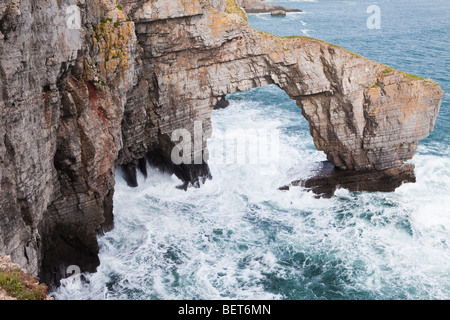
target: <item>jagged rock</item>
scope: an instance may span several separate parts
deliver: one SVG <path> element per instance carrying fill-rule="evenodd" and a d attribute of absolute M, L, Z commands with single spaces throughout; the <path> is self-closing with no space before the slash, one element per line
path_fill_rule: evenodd
<path fill-rule="evenodd" d="M 215 104 L 214 108 L 215 110 L 219 109 L 223 109 L 228 107 L 230 104 L 230 102 L 225 98 L 227 97 L 223 97 Z"/>
<path fill-rule="evenodd" d="M 176 188 L 186 190 L 190 186 L 196 187 L 200 187 L 200 185 L 205 183 L 208 180 L 212 179 L 212 176 L 209 167 L 206 162 L 203 161 L 201 164 L 185 164 L 175 165 L 172 161 L 168 160 L 169 158 L 162 149 L 158 149 L 147 153 L 146 158 L 150 165 L 159 168 L 163 172 L 174 174 L 184 182 Z"/>
<path fill-rule="evenodd" d="M 293 181 L 290 185 L 281 187 L 278 190 L 288 190 L 293 186 L 300 186 L 313 192 L 320 198 L 328 198 L 332 197 L 337 189 L 346 189 L 352 192 L 362 191 L 373 192 L 393 192 L 404 183 L 416 182 L 414 170 L 414 165 L 410 164 L 405 164 L 401 166 L 385 170 L 365 170 L 361 171 L 339 170 L 331 163 L 326 161 L 320 164 L 318 168 L 313 172 L 311 177 L 305 179 Z"/>
<path fill-rule="evenodd" d="M 148 175 L 147 170 L 147 162 L 145 158 L 142 158 L 138 160 L 138 167 L 139 171 L 143 174 L 144 178 L 147 178 Z"/>
<path fill-rule="evenodd" d="M 128 186 L 133 188 L 138 187 L 137 176 L 137 171 L 136 173 L 137 167 L 138 166 L 134 163 L 127 163 L 129 164 L 122 165 L 122 169 L 124 178 L 127 183 Z"/>
<path fill-rule="evenodd" d="M 211 177 L 207 163 L 208 155 L 206 141 L 211 135 L 211 114 L 214 106 L 227 94 L 269 84 L 276 84 L 296 100 L 309 123 L 315 144 L 338 168 L 352 170 L 385 170 L 399 167 L 415 153 L 418 141 L 426 137 L 433 128 L 442 97 L 442 91 L 433 81 L 416 78 L 322 41 L 303 37 L 281 38 L 249 28 L 245 14 L 233 0 L 179 0 L 165 1 L 123 0 L 120 7 L 114 0 L 68 1 L 6 0 L 0 6 L 0 255 L 10 254 L 13 260 L 49 285 L 57 284 L 67 273 L 67 266 L 76 265 L 83 271 L 94 271 L 99 264 L 97 235 L 113 228 L 112 204 L 116 166 L 134 164 L 143 158 L 176 175 L 187 185 L 200 185 Z M 171 159 L 172 151 L 177 142 L 172 140 L 172 133 L 180 128 L 192 136 L 191 162 L 175 165 Z M 78 3 L 81 24 L 79 30 L 67 22 L 75 13 L 68 8 Z"/>

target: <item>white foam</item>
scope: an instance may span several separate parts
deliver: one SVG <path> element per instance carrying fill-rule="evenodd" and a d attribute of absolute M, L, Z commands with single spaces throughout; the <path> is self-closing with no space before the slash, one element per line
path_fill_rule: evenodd
<path fill-rule="evenodd" d="M 309 36 L 309 32 L 312 30 L 307 29 L 303 29 L 301 30 L 304 35 Z"/>
<path fill-rule="evenodd" d="M 212 121 L 215 134 L 228 130 L 254 127 L 281 130 L 279 174 L 271 176 L 260 175 L 258 166 L 210 163 L 213 179 L 198 189 L 192 188 L 185 192 L 174 187 L 181 183 L 176 177 L 160 173 L 157 169 L 148 168 L 149 179 L 138 176 L 139 188 L 128 188 L 124 180 L 118 174 L 114 199 L 115 228 L 100 239 L 101 249 L 100 257 L 101 263 L 97 273 L 84 276 L 91 282 L 85 285 L 77 278 L 66 279 L 55 296 L 60 299 L 283 299 L 286 293 L 270 289 L 270 276 L 287 280 L 300 292 L 305 290 L 303 297 L 325 298 L 314 287 L 328 288 L 329 284 L 323 275 L 335 276 L 334 284 L 342 298 L 354 291 L 376 299 L 407 298 L 420 298 L 445 299 L 450 297 L 450 251 L 450 207 L 450 160 L 444 157 L 430 156 L 423 147 L 413 161 L 416 165 L 417 183 L 404 185 L 393 193 L 351 193 L 340 188 L 332 199 L 315 199 L 313 194 L 297 187 L 285 192 L 276 189 L 294 179 L 308 175 L 315 162 L 325 160 L 324 154 L 314 149 L 308 126 L 293 102 L 293 107 L 281 110 L 278 106 L 249 100 L 244 97 L 243 101 L 232 101 L 229 108 L 214 112 Z M 290 260 L 296 254 L 305 258 L 286 266 L 281 263 L 285 254 Z M 272 86 L 261 89 L 263 94 L 279 95 L 279 91 Z M 283 131 L 283 127 L 296 126 L 297 134 Z M 211 143 L 220 143 L 220 139 L 212 139 Z M 315 268 L 322 271 L 311 275 Z"/>

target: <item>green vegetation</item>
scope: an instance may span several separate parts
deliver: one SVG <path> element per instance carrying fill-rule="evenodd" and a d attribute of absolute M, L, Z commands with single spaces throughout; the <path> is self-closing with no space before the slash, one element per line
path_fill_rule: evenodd
<path fill-rule="evenodd" d="M 98 43 L 99 41 L 100 43 L 100 34 L 98 34 L 95 30 L 94 28 L 95 35 L 94 33 L 94 36 Z"/>
<path fill-rule="evenodd" d="M 314 40 L 321 41 L 314 38 L 305 36 L 294 35 L 290 35 L 292 36 L 282 36 L 278 38 L 285 39 L 303 39 Z"/>
<path fill-rule="evenodd" d="M 107 22 L 111 22 L 110 23 L 114 21 L 110 18 L 102 18 L 100 21 L 101 24 L 106 24 Z"/>
<path fill-rule="evenodd" d="M 439 84 L 436 82 L 428 78 L 423 80 L 426 82 L 432 84 L 436 87 L 439 87 Z"/>
<path fill-rule="evenodd" d="M 359 54 L 356 53 L 349 50 L 343 48 L 337 45 L 333 44 L 323 41 L 321 41 L 329 45 L 330 46 L 340 49 L 346 52 L 351 54 L 352 55 L 357 58 L 361 58 L 368 59 L 364 57 Z"/>
<path fill-rule="evenodd" d="M 383 74 L 388 74 L 394 71 L 395 69 L 392 68 L 388 66 L 385 66 L 387 67 L 383 70 Z"/>
<path fill-rule="evenodd" d="M 123 11 L 123 7 L 119 4 L 117 7 L 117 9 L 120 9 L 118 10 Z"/>
<path fill-rule="evenodd" d="M 425 78 L 412 74 L 405 72 L 404 73 L 406 77 L 407 78 L 411 80 L 425 80 Z"/>
<path fill-rule="evenodd" d="M 396 71 L 403 73 L 406 78 L 410 80 L 428 80 L 424 78 L 423 77 L 406 72 L 395 69 L 388 66 L 387 65 L 384 71 L 383 69 L 383 74 L 385 74 L 385 75 L 393 72 Z M 433 81 L 429 80 L 427 82 L 434 83 Z"/>
<path fill-rule="evenodd" d="M 413 81 L 419 80 L 420 81 L 424 81 L 428 83 L 432 84 L 435 86 L 439 86 L 437 83 L 428 78 L 424 78 L 420 76 L 416 75 L 406 72 L 395 69 L 386 65 L 384 70 L 382 72 L 383 75 L 387 75 L 391 73 L 397 72 L 403 74 L 405 78 L 410 80 Z M 380 86 L 380 84 L 378 81 L 370 88 L 376 88 Z"/>
<path fill-rule="evenodd" d="M 259 33 L 265 36 L 273 37 L 277 37 L 277 36 L 271 33 L 259 30 L 257 30 Z"/>
<path fill-rule="evenodd" d="M 420 76 L 398 70 L 393 68 L 386 65 L 384 70 L 381 72 L 385 75 L 395 72 L 400 72 L 404 74 L 405 78 L 413 81 L 418 80 L 423 80 L 436 86 L 438 86 L 438 84 L 430 79 L 426 79 Z M 328 46 L 337 48 L 345 51 L 351 54 L 356 57 L 361 58 L 368 59 L 358 54 L 351 51 L 345 49 L 341 47 L 324 41 L 309 37 L 303 36 L 294 35 L 292 36 L 288 36 L 278 37 L 281 39 L 293 39 L 306 40 L 317 41 L 328 45 Z M 375 88 L 380 86 L 380 82 L 376 82 L 371 88 Z M 265 34 L 273 36 L 274 35 L 263 32 L 261 33 Z M 300 46 L 297 47 L 300 48 Z"/>
<path fill-rule="evenodd" d="M 92 26 L 92 41 L 91 45 L 92 55 L 92 60 L 87 62 L 92 73 L 95 82 L 101 86 L 105 87 L 109 76 L 114 73 L 124 70 L 128 68 L 128 51 L 130 39 L 132 32 L 132 28 L 130 22 L 126 22 L 122 20 L 116 21 L 110 18 L 105 17 L 100 20 L 99 24 Z"/>
<path fill-rule="evenodd" d="M 236 14 L 241 17 L 246 21 L 248 21 L 248 17 L 244 10 L 239 6 L 236 0 L 227 0 L 226 5 L 227 3 L 226 12 L 229 14 Z"/>
<path fill-rule="evenodd" d="M 0 287 L 7 292 L 7 294 L 11 296 L 20 300 L 45 300 L 47 297 L 46 292 L 46 288 L 43 286 L 39 286 L 32 288 L 28 285 L 27 285 L 23 274 L 20 269 L 17 269 L 9 271 L 5 271 L 0 269 Z"/>
<path fill-rule="evenodd" d="M 105 62 L 107 62 L 111 59 L 117 59 L 124 54 L 122 46 L 119 46 L 115 43 L 110 44 L 111 40 L 110 33 L 116 33 L 119 40 L 124 40 L 124 38 L 120 31 L 121 22 L 117 21 L 113 23 L 113 20 L 110 18 L 102 18 L 98 26 L 93 26 L 92 29 L 95 33 L 93 35 L 97 42 L 98 43 L 104 43 L 106 47 L 106 53 Z M 112 51 L 120 51 L 114 53 Z"/>
<path fill-rule="evenodd" d="M 286 36 L 280 37 L 278 38 L 285 39 L 295 39 L 306 40 L 317 41 L 325 44 L 331 47 L 337 48 L 342 50 L 358 58 L 364 58 L 364 57 L 356 53 L 349 50 L 343 48 L 337 45 L 330 43 L 314 38 L 306 36 L 302 36 L 294 35 L 292 36 Z"/>
<path fill-rule="evenodd" d="M 381 83 L 377 82 L 370 88 L 376 88 L 380 86 L 380 84 Z"/>

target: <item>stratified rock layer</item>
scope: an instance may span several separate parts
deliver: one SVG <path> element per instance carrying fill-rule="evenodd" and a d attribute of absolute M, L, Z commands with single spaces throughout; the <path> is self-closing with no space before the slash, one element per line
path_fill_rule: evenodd
<path fill-rule="evenodd" d="M 328 43 L 304 37 L 281 38 L 249 28 L 245 13 L 232 0 L 154 0 L 150 1 L 76 0 L 49 1 L 39 0 L 8 0 L 0 5 L 0 254 L 10 254 L 13 260 L 49 284 L 57 284 L 70 265 L 76 265 L 83 271 L 94 271 L 99 262 L 97 235 L 113 228 L 112 202 L 116 166 L 123 165 L 129 174 L 129 185 L 134 186 L 133 172 L 147 160 L 180 177 L 186 183 L 197 183 L 211 177 L 207 163 L 206 139 L 211 135 L 211 115 L 213 108 L 226 94 L 275 83 L 297 101 L 310 125 L 315 144 L 338 167 L 345 170 L 383 170 L 399 167 L 415 153 L 418 141 L 426 137 L 433 128 L 442 97 L 442 90 L 430 80 L 416 78 L 372 61 Z M 203 135 L 201 143 L 193 143 L 192 162 L 176 165 L 170 160 L 173 147 L 172 134 L 177 128 Z M 79 29 L 74 18 L 74 5 L 78 6 L 81 16 Z"/>

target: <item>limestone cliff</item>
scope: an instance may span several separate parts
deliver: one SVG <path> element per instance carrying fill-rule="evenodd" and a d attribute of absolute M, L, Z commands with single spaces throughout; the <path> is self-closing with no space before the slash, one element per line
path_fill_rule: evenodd
<path fill-rule="evenodd" d="M 134 185 L 133 176 L 137 166 L 144 170 L 146 160 L 176 174 L 184 181 L 193 183 L 211 177 L 207 164 L 206 140 L 191 151 L 195 162 L 175 166 L 170 159 L 172 148 L 171 134 L 175 129 L 202 130 L 206 139 L 211 133 L 211 114 L 214 105 L 228 93 L 275 83 L 297 101 L 309 123 L 316 147 L 324 152 L 337 167 L 350 170 L 382 170 L 395 168 L 414 155 L 419 140 L 425 138 L 433 128 L 442 97 L 442 90 L 431 80 L 418 78 L 377 63 L 328 43 L 305 37 L 280 38 L 249 28 L 245 14 L 233 0 L 121 0 L 6 0 L 0 6 L 0 255 L 11 255 L 13 260 L 49 284 L 58 284 L 68 265 L 77 265 L 84 271 L 94 271 L 99 262 L 97 235 L 113 228 L 112 202 L 116 166 L 122 165 L 128 174 L 130 185 Z"/>

